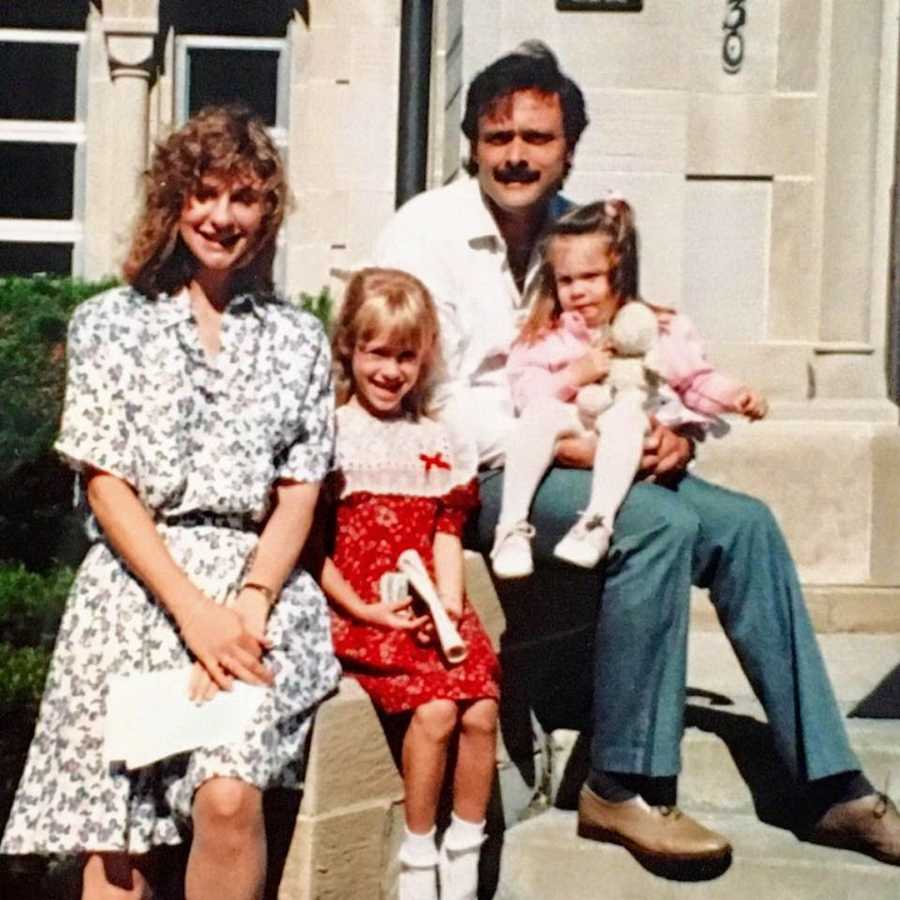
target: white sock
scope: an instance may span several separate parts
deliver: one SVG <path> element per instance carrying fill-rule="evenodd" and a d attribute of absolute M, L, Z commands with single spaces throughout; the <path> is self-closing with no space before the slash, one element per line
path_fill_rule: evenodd
<path fill-rule="evenodd" d="M 452 812 L 450 825 L 444 835 L 440 855 L 441 900 L 476 900 L 478 884 L 478 864 L 484 836 L 485 821 L 471 822 L 460 818 Z"/>
<path fill-rule="evenodd" d="M 435 842 L 435 827 L 425 834 L 412 833 L 406 826 L 404 840 L 401 846 L 398 857 L 401 864 L 399 880 L 398 900 L 438 900 L 437 877 L 438 854 Z"/>

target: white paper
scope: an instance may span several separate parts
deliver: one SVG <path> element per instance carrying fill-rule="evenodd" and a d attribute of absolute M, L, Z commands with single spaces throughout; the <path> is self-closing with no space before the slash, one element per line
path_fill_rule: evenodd
<path fill-rule="evenodd" d="M 235 680 L 231 691 L 221 691 L 211 700 L 198 704 L 189 698 L 188 689 L 191 666 L 127 676 L 110 676 L 104 739 L 104 763 L 123 761 L 128 769 L 138 768 L 172 755 L 206 746 L 210 747 L 241 741 L 268 689 Z"/>

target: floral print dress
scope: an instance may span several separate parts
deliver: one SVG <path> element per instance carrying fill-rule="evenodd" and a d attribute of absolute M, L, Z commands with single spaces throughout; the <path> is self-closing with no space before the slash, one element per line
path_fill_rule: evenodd
<path fill-rule="evenodd" d="M 330 358 L 322 330 L 312 317 L 274 298 L 245 295 L 234 298 L 222 316 L 221 352 L 209 358 L 201 347 L 187 292 L 151 301 L 130 288 L 116 288 L 86 302 L 75 312 L 69 330 L 66 400 L 57 450 L 78 472 L 89 466 L 114 474 L 131 485 L 152 516 L 173 557 L 197 586 L 220 603 L 238 586 L 270 505 L 276 479 L 319 482 L 329 469 L 333 435 Z M 196 788 L 213 776 L 230 776 L 261 787 L 297 785 L 306 736 L 316 704 L 337 686 L 340 671 L 332 650 L 326 603 L 309 574 L 296 570 L 287 581 L 266 627 L 273 646 L 266 659 L 276 676 L 241 743 L 200 749 L 133 771 L 102 762 L 107 677 L 184 666 L 191 660 L 171 618 L 107 543 L 81 497 L 93 543 L 77 574 L 61 624 L 34 737 L 0 850 L 5 853 L 145 852 L 155 845 L 181 842 Z"/>
<path fill-rule="evenodd" d="M 442 424 L 429 418 L 382 420 L 374 417 L 352 401 L 337 410 L 336 474 L 337 510 L 333 562 L 365 603 L 379 601 L 379 581 L 383 573 L 396 569 L 399 554 L 409 548 L 417 550 L 433 578 L 433 541 L 437 531 L 460 535 L 468 515 L 478 504 L 475 456 Z M 499 666 L 488 637 L 467 600 L 458 629 L 469 650 L 465 661 L 451 666 L 435 646 L 421 646 L 408 631 L 390 630 L 364 624 L 332 607 L 332 629 L 335 647 L 347 674 L 355 677 L 377 705 L 389 714 L 412 709 L 432 699 L 469 700 L 498 697 Z"/>

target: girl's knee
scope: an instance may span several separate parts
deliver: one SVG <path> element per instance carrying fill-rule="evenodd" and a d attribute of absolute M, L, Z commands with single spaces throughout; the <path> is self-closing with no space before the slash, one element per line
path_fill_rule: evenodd
<path fill-rule="evenodd" d="M 234 778 L 217 777 L 207 781 L 199 788 L 195 797 L 194 808 L 195 817 L 205 823 L 214 827 L 241 830 L 251 829 L 261 824 L 262 797 L 259 789 L 252 785 Z"/>
<path fill-rule="evenodd" d="M 497 731 L 498 705 L 496 701 L 491 699 L 482 699 L 469 706 L 463 713 L 461 717 L 461 727 L 466 734 L 475 734 L 487 737 L 494 737 Z"/>
<path fill-rule="evenodd" d="M 450 738 L 457 724 L 458 718 L 458 709 L 456 703 L 450 700 L 434 700 L 417 707 L 413 715 L 413 721 L 431 741 L 444 742 Z"/>

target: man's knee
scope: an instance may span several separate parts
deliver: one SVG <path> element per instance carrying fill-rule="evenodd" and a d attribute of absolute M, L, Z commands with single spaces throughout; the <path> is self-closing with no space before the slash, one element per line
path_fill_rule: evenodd
<path fill-rule="evenodd" d="M 781 542 L 781 530 L 770 508 L 762 501 L 752 496 L 743 494 L 734 494 L 730 497 L 729 514 L 713 537 L 726 545 L 741 541 L 753 541 L 761 539 L 767 542 L 773 538 Z"/>
<path fill-rule="evenodd" d="M 690 504 L 683 502 L 675 492 L 651 483 L 642 482 L 634 485 L 625 500 L 615 523 L 615 538 L 621 549 L 633 545 L 637 547 L 652 546 L 656 548 L 670 547 L 679 552 L 694 545 L 698 538 L 701 527 L 700 517 Z"/>

